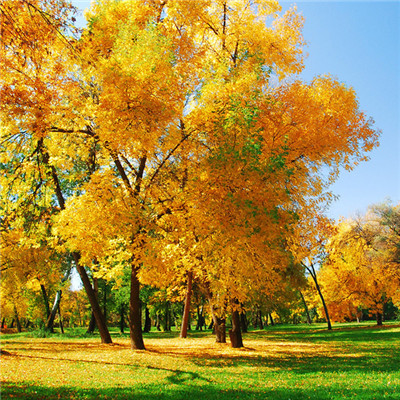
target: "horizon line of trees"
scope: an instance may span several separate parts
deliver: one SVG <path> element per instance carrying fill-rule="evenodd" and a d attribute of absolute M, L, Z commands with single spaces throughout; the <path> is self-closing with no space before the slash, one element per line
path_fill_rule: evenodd
<path fill-rule="evenodd" d="M 390 261 L 398 259 L 399 247 L 387 245 L 396 242 L 400 224 L 399 206 L 395 207 L 385 204 L 371 206 L 365 216 L 339 222 L 324 245 L 320 268 L 314 273 L 321 289 L 319 293 L 311 274 L 298 285 L 288 286 L 285 291 L 276 292 L 274 298 L 254 298 L 253 302 L 242 305 L 240 312 L 240 330 L 245 333 L 249 329 L 262 329 L 269 325 L 284 323 L 342 322 L 374 320 L 381 326 L 383 321 L 400 319 L 399 306 L 398 264 L 391 272 Z M 1 328 L 14 328 L 19 332 L 25 329 L 31 330 L 44 328 L 51 333 L 57 326 L 63 334 L 66 327 L 87 327 L 87 334 L 95 332 L 96 325 L 91 308 L 83 289 L 71 290 L 71 282 L 65 279 L 61 297 L 59 287 L 48 282 L 48 292 L 43 281 L 39 286 L 39 278 L 35 285 L 25 277 L 25 282 L 19 277 L 20 283 L 18 300 L 7 298 L 7 287 L 17 276 L 6 273 L 2 287 Z M 191 327 L 196 330 L 212 329 L 214 324 L 205 294 L 198 282 L 192 282 L 190 304 L 186 305 L 188 281 L 182 280 L 171 287 L 159 287 L 143 286 L 141 292 L 141 316 L 143 332 L 149 332 L 152 328 L 158 331 L 182 330 L 185 322 L 186 336 Z M 128 326 L 129 292 L 129 275 L 127 269 L 119 279 L 92 278 L 100 306 L 108 326 L 119 327 L 121 333 L 125 333 Z M 56 312 L 49 326 L 51 312 L 49 298 L 55 298 Z M 328 317 L 321 301 L 321 292 L 329 310 Z M 232 318 L 226 320 L 226 327 L 232 328 Z M 184 322 L 185 308 L 189 313 L 188 320 Z M 18 269 L 17 265 L 9 266 Z"/>

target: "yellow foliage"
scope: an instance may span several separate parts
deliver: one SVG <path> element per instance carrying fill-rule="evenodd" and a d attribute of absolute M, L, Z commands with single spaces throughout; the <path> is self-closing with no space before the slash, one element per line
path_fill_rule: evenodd
<path fill-rule="evenodd" d="M 0 107 L 3 162 L 7 164 L 7 171 L 0 183 L 6 190 L 2 200 L 5 209 L 12 211 L 9 220 L 13 230 L 26 226 L 25 202 L 52 210 L 35 218 L 48 218 L 52 225 L 53 239 L 48 239 L 49 224 L 39 224 L 38 233 L 61 252 L 77 252 L 83 265 L 91 266 L 96 276 L 117 279 L 128 264 L 144 283 L 163 286 L 181 281 L 189 269 L 222 306 L 231 300 L 246 301 L 255 290 L 270 294 L 279 285 L 290 262 L 288 250 L 294 252 L 297 262 L 311 253 L 301 245 L 315 232 L 311 226 L 315 220 L 326 231 L 325 221 L 317 217 L 332 195 L 325 190 L 336 177 L 341 166 L 351 170 L 376 145 L 378 135 L 365 115 L 359 111 L 354 90 L 327 76 L 318 77 L 308 84 L 289 78 L 303 69 L 303 17 L 293 7 L 281 16 L 278 1 L 260 0 L 251 2 L 234 0 L 94 1 L 86 16 L 88 23 L 79 36 L 74 35 L 70 6 L 64 1 L 5 1 L 1 5 L 2 13 L 12 13 L 13 18 L 6 18 L 2 46 L 5 57 L 0 64 L 2 103 Z M 27 234 L 23 245 L 30 249 L 36 247 Z M 273 76 L 278 76 L 282 84 L 270 84 Z"/>

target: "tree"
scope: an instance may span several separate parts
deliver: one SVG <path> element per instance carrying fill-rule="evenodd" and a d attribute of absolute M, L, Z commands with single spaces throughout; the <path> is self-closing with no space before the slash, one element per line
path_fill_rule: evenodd
<path fill-rule="evenodd" d="M 71 165 L 66 147 L 61 152 L 64 157 L 58 157 L 52 150 L 52 146 L 57 146 L 58 140 L 50 140 L 50 134 L 54 121 L 59 119 L 65 112 L 64 94 L 73 89 L 76 83 L 71 70 L 71 62 L 77 55 L 77 51 L 72 44 L 76 41 L 77 30 L 74 26 L 73 8 L 67 1 L 33 1 L 20 0 L 2 2 L 0 10 L 4 22 L 2 32 L 2 49 L 4 56 L 0 66 L 2 74 L 1 88 L 2 142 L 2 167 L 6 172 L 1 181 L 4 192 L 2 206 L 7 215 L 3 224 L 9 229 L 25 220 L 25 227 L 42 214 L 44 209 L 49 217 L 65 208 L 65 194 L 76 188 L 85 178 L 86 172 L 82 172 L 79 161 Z M 80 253 L 74 252 L 73 258 L 95 313 L 103 342 L 110 343 L 111 339 L 84 267 L 79 263 Z M 93 152 L 88 149 L 88 156 L 84 161 L 90 161 Z M 45 228 L 52 225 L 43 223 Z M 86 144 L 90 150 L 92 143 Z M 53 203 L 57 199 L 58 207 Z M 18 84 L 15 83 L 18 75 Z"/>
<path fill-rule="evenodd" d="M 301 214 L 319 211 L 318 204 L 330 198 L 323 191 L 337 175 L 340 165 L 350 169 L 377 143 L 377 134 L 360 111 L 353 91 L 329 77 L 318 77 L 308 84 L 293 80 L 282 81 L 303 68 L 302 19 L 293 8 L 279 17 L 279 3 L 263 0 L 248 2 L 218 0 L 189 2 L 177 0 L 159 2 L 143 1 L 96 1 L 87 15 L 88 23 L 78 38 L 66 33 L 70 19 L 63 14 L 62 25 L 58 30 L 47 29 L 53 36 L 36 37 L 41 45 L 36 49 L 37 81 L 33 84 L 24 78 L 18 86 L 25 95 L 17 98 L 9 65 L 3 68 L 6 78 L 4 82 L 5 105 L 1 110 L 11 148 L 14 136 L 24 132 L 42 142 L 53 181 L 53 189 L 59 198 L 60 212 L 53 217 L 53 233 L 65 250 L 72 253 L 94 307 L 93 291 L 83 266 L 92 267 L 94 260 L 112 275 L 129 265 L 131 271 L 130 318 L 131 348 L 144 349 L 141 325 L 140 281 L 148 268 L 149 252 L 166 236 L 200 265 L 193 267 L 194 279 L 199 279 L 209 291 L 215 322 L 224 321 L 227 311 L 235 313 L 259 277 L 278 276 L 288 265 L 287 241 Z M 62 201 L 55 177 L 70 181 L 74 190 L 66 190 Z M 167 224 L 186 233 L 181 241 L 164 233 Z M 51 7 L 65 7 L 64 3 L 43 1 L 47 14 L 58 15 Z M 97 167 L 84 174 L 80 165 L 89 164 L 95 158 Z M 30 21 L 26 10 L 16 28 L 23 29 Z M 278 86 L 270 84 L 272 76 L 283 79 Z M 321 169 L 330 171 L 325 181 L 320 174 Z M 186 274 L 190 267 L 184 263 L 180 265 Z M 33 92 L 36 102 L 28 101 Z M 46 86 L 44 76 L 53 84 Z M 25 64 L 21 59 L 18 68 Z"/>
<path fill-rule="evenodd" d="M 319 280 L 317 266 L 321 266 L 325 260 L 325 246 L 326 242 L 333 231 L 333 227 L 328 219 L 322 215 L 310 214 L 308 213 L 303 216 L 304 219 L 299 227 L 297 227 L 295 234 L 291 240 L 290 247 L 298 263 L 299 262 L 312 279 L 322 304 L 329 331 L 332 328 L 331 322 L 328 309 Z"/>
<path fill-rule="evenodd" d="M 61 290 L 62 284 L 60 285 L 63 276 L 69 276 L 68 260 L 62 257 L 40 240 L 40 236 L 32 237 L 27 236 L 23 229 L 14 230 L 2 230 L 1 235 L 1 246 L 2 262 L 1 266 L 3 295 L 7 300 L 12 302 L 13 313 L 17 314 L 21 317 L 26 317 L 30 314 L 45 322 L 49 331 L 53 331 L 53 323 L 58 307 L 59 299 L 50 311 L 49 296 L 61 297 L 55 293 Z"/>
<path fill-rule="evenodd" d="M 384 205 L 371 207 L 365 216 L 356 220 L 351 220 L 343 222 L 338 225 L 337 232 L 329 241 L 327 245 L 328 258 L 321 271 L 321 280 L 323 281 L 331 303 L 338 304 L 343 302 L 352 306 L 354 311 L 360 305 L 376 315 L 377 324 L 382 325 L 383 306 L 392 298 L 396 299 L 400 282 L 396 257 L 398 238 L 395 224 L 397 208 Z"/>

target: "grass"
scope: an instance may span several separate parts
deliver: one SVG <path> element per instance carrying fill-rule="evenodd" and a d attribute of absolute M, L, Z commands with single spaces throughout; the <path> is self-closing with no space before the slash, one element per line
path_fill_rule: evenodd
<path fill-rule="evenodd" d="M 121 335 L 113 331 L 113 345 L 102 345 L 97 337 L 75 337 L 81 335 L 82 331 L 67 332 L 66 336 L 56 335 L 45 338 L 36 338 L 27 333 L 0 336 L 3 353 L 1 361 L 2 399 L 130 399 L 151 400 L 156 399 L 177 400 L 274 399 L 316 399 L 320 400 L 341 399 L 400 399 L 400 325 L 390 324 L 382 328 L 371 325 L 337 324 L 333 331 L 327 331 L 324 325 L 315 324 L 311 326 L 274 326 L 262 331 L 254 331 L 244 335 L 245 349 L 232 349 L 227 345 L 217 344 L 210 332 L 191 332 L 189 339 L 179 339 L 177 332 L 167 333 L 151 332 L 145 335 L 146 351 L 130 351 L 128 335 Z"/>

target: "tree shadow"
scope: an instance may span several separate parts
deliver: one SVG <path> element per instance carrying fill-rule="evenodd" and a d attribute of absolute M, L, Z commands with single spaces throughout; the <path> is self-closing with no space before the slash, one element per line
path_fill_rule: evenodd
<path fill-rule="evenodd" d="M 370 400 L 381 398 L 392 400 L 398 400 L 399 396 L 395 388 L 386 389 L 384 397 L 380 397 L 373 388 L 353 389 L 341 389 L 339 394 L 328 387 L 282 388 L 270 388 L 261 390 L 256 388 L 234 389 L 225 389 L 213 384 L 198 385 L 167 385 L 160 390 L 160 385 L 147 385 L 143 387 L 121 387 L 97 389 L 83 389 L 64 386 L 56 388 L 45 386 L 30 385 L 24 386 L 5 382 L 2 386 L 2 398 L 11 398 L 39 400 L 73 400 L 84 399 L 88 400 L 95 399 L 103 400 L 107 399 L 122 400 L 130 399 L 151 400 L 188 400 L 230 400 L 234 399 L 247 400 L 261 400 L 265 399 L 282 400 L 312 399 L 317 400 L 331 400 L 337 398 L 360 398 L 364 400 Z"/>

